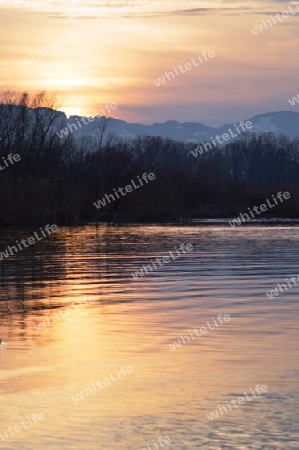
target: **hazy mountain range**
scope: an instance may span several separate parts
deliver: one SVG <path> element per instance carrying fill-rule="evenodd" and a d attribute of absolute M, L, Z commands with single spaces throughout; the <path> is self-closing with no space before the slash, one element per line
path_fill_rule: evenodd
<path fill-rule="evenodd" d="M 165 138 L 169 138 L 180 141 L 191 142 L 200 142 L 225 133 L 230 129 L 236 133 L 234 123 L 225 124 L 219 127 L 210 127 L 201 123 L 193 122 L 186 122 L 182 123 L 171 120 L 171 121 L 146 125 L 139 123 L 130 123 L 118 119 L 110 118 L 106 127 L 105 134 L 110 133 L 125 139 L 132 139 L 138 136 L 159 136 Z M 249 131 L 256 133 L 272 132 L 276 135 L 282 134 L 292 138 L 299 137 L 299 114 L 291 111 L 282 111 L 280 112 L 267 113 L 254 116 L 245 120 L 251 122 L 253 126 Z M 88 118 L 77 116 L 66 117 L 64 113 L 60 113 L 59 118 L 54 125 L 57 131 L 65 130 L 61 136 L 72 134 L 77 135 L 91 135 L 96 136 L 102 128 L 103 118 L 99 116 L 92 122 L 88 122 Z M 70 125 L 78 122 L 82 126 L 77 126 L 77 130 Z"/>

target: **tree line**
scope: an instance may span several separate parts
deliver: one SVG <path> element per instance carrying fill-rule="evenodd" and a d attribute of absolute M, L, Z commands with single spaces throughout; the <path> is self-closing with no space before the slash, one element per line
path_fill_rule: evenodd
<path fill-rule="evenodd" d="M 291 199 L 265 214 L 271 214 L 277 217 L 299 217 L 299 139 L 292 140 L 284 136 L 277 137 L 270 133 L 256 135 L 247 133 L 221 147 L 214 148 L 195 158 L 191 152 L 201 143 L 184 143 L 158 137 L 141 137 L 126 141 L 106 133 L 107 118 L 103 118 L 98 137 L 75 137 L 71 134 L 63 139 L 58 138 L 54 124 L 60 120 L 61 114 L 57 110 L 57 96 L 44 92 L 35 94 L 3 92 L 0 99 L 0 164 L 8 160 L 10 154 L 19 154 L 21 159 L 13 164 L 6 163 L 5 170 L 0 170 L 0 225 L 11 225 L 43 223 L 71 224 L 86 221 L 156 221 L 200 218 L 233 217 L 255 205 L 259 205 L 279 191 L 290 191 Z M 141 177 L 145 173 L 155 173 L 154 181 L 98 209 L 93 204 L 101 198 Z"/>

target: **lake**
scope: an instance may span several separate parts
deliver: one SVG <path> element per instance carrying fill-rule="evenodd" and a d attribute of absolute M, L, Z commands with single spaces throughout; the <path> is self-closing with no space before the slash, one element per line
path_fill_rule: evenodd
<path fill-rule="evenodd" d="M 0 311 L 1 329 L 0 370 L 1 407 L 0 448 L 5 450 L 82 449 L 94 450 L 221 449 L 299 449 L 298 415 L 299 411 L 299 289 L 290 278 L 299 276 L 299 228 L 295 226 L 250 226 L 235 228 L 221 224 L 167 225 L 129 225 L 117 226 L 103 224 L 78 227 L 59 227 L 58 232 L 0 262 Z M 0 251 L 19 240 L 31 236 L 34 229 L 1 230 Z M 277 295 L 266 295 L 288 279 L 287 289 L 281 287 Z M 168 255 L 168 262 L 154 262 Z M 144 275 L 134 278 L 133 274 L 142 270 Z M 173 260 L 168 252 L 176 252 L 177 258 Z M 183 252 L 187 244 L 191 244 L 192 250 Z M 141 269 L 151 264 L 152 269 Z"/>

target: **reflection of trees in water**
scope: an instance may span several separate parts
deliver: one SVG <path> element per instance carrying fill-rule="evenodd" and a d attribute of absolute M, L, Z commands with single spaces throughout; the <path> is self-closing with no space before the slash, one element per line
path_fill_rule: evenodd
<path fill-rule="evenodd" d="M 180 244 L 182 238 L 178 230 L 166 227 L 138 226 L 104 224 L 80 227 L 60 227 L 58 232 L 0 262 L 0 281 L 1 285 L 0 300 L 0 313 L 9 314 L 16 312 L 25 314 L 29 310 L 38 310 L 55 308 L 68 305 L 80 300 L 83 296 L 92 297 L 97 301 L 104 302 L 129 301 L 130 288 L 133 281 L 131 274 L 160 253 L 173 249 L 175 245 Z M 34 230 L 19 230 L 15 232 L 7 232 L 0 241 L 0 251 L 18 240 L 31 236 Z"/>
<path fill-rule="evenodd" d="M 64 242 L 60 236 L 54 234 L 49 237 L 7 258 L 0 262 L 0 282 L 1 286 L 0 299 L 0 312 L 11 314 L 18 311 L 25 313 L 27 309 L 36 309 L 47 307 L 49 300 L 53 295 L 53 285 L 64 277 L 65 271 L 64 263 L 61 257 L 65 253 Z M 27 238 L 33 235 L 32 230 L 19 230 L 15 232 L 7 232 L 0 242 L 1 250 L 14 244 L 16 240 Z"/>
<path fill-rule="evenodd" d="M 29 310 L 54 308 L 66 305 L 71 302 L 75 302 L 77 297 L 92 295 L 103 295 L 114 286 L 123 289 L 127 279 L 123 272 L 123 265 L 126 263 L 128 248 L 125 244 L 125 230 L 115 233 L 115 227 L 105 224 L 82 227 L 70 227 L 60 228 L 58 233 L 35 244 L 0 262 L 0 282 L 1 286 L 0 299 L 0 313 L 11 314 L 16 312 L 23 313 Z M 16 233 L 9 232 L 1 239 L 0 246 L 1 250 L 21 239 L 31 236 L 33 232 L 26 230 L 18 230 Z"/>

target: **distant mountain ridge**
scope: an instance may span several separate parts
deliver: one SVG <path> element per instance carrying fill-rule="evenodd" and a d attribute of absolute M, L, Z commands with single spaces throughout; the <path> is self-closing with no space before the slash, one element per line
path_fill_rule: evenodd
<path fill-rule="evenodd" d="M 188 122 L 182 123 L 172 120 L 165 122 L 148 125 L 137 123 L 131 123 L 118 119 L 110 118 L 106 128 L 105 133 L 110 133 L 124 139 L 133 139 L 139 136 L 159 136 L 163 138 L 168 138 L 179 141 L 190 142 L 196 143 L 205 140 L 209 141 L 213 137 L 227 133 L 228 129 L 235 130 L 234 123 L 225 124 L 219 127 L 212 127 L 196 122 Z M 299 138 L 299 113 L 291 111 L 281 111 L 256 115 L 243 121 L 250 121 L 253 126 L 249 131 L 256 134 L 271 132 L 277 135 L 284 135 L 290 138 Z M 88 123 L 88 118 L 77 116 L 66 117 L 65 113 L 60 113 L 59 118 L 54 125 L 58 132 L 62 129 L 65 129 L 68 135 L 73 133 L 76 136 L 91 135 L 96 137 L 99 133 L 103 122 L 103 118 L 99 116 L 92 122 Z M 82 126 L 78 130 L 70 131 L 71 124 L 79 122 Z M 87 124 L 83 124 L 83 119 L 87 122 Z M 236 121 L 236 126 L 240 123 Z"/>

